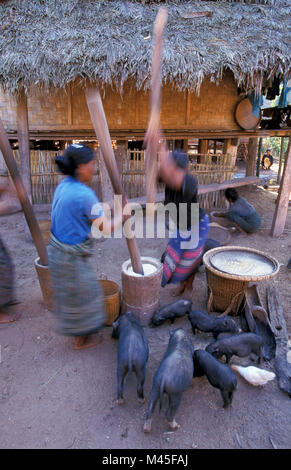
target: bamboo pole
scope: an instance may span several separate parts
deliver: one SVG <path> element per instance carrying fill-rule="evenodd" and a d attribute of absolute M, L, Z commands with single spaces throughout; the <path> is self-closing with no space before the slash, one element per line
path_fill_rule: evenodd
<path fill-rule="evenodd" d="M 36 219 L 26 190 L 16 164 L 3 124 L 0 118 L 0 149 L 3 155 L 6 164 L 16 189 L 17 195 L 22 207 L 32 238 L 34 242 L 40 259 L 40 263 L 44 266 L 48 266 L 48 257 L 46 247 L 38 224 Z"/>
<path fill-rule="evenodd" d="M 87 104 L 95 132 L 100 145 L 105 164 L 110 178 L 113 189 L 115 194 L 123 196 L 123 207 L 127 202 L 127 198 L 122 186 L 112 146 L 108 127 L 100 94 L 97 88 L 89 87 L 91 88 L 86 88 L 85 93 Z M 133 271 L 140 274 L 144 274 L 140 255 L 135 236 L 132 238 L 126 238 L 128 248 L 132 264 Z"/>

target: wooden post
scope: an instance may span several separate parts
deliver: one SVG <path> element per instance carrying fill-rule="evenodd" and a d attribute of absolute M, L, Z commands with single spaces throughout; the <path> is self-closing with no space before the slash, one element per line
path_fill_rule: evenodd
<path fill-rule="evenodd" d="M 110 177 L 113 188 L 115 194 L 123 195 L 123 204 L 127 204 L 127 199 L 123 190 L 113 150 L 108 127 L 100 94 L 97 88 L 86 88 L 85 93 L 87 104 L 95 132 L 100 145 L 108 173 Z M 132 264 L 133 271 L 143 275 L 144 273 L 138 246 L 135 237 L 131 238 L 126 238 L 126 240 Z"/>
<path fill-rule="evenodd" d="M 40 263 L 44 266 L 48 266 L 48 259 L 46 247 L 38 224 L 33 211 L 27 192 L 17 167 L 3 124 L 0 118 L 0 149 L 2 153 L 16 189 L 17 195 L 22 206 L 27 223 L 40 258 Z"/>
<path fill-rule="evenodd" d="M 280 157 L 279 158 L 279 165 L 277 177 L 277 184 L 280 184 L 281 179 L 282 165 L 283 157 L 284 141 L 284 137 L 281 137 Z"/>
<path fill-rule="evenodd" d="M 206 139 L 200 139 L 199 142 L 199 154 L 201 154 L 206 155 L 208 150 L 208 140 Z M 204 156 L 200 156 L 199 158 L 199 162 L 197 163 L 204 163 L 206 162 L 206 158 Z"/>
<path fill-rule="evenodd" d="M 248 148 L 248 156 L 246 168 L 246 176 L 254 176 L 255 174 L 255 168 L 257 156 L 258 146 L 258 138 L 251 138 L 249 139 Z"/>
<path fill-rule="evenodd" d="M 288 210 L 290 193 L 291 191 L 291 139 L 289 135 L 289 141 L 287 153 L 285 161 L 284 169 L 278 196 L 274 215 L 272 224 L 271 233 L 272 237 L 279 237 L 283 232 L 285 225 Z"/>
<path fill-rule="evenodd" d="M 30 157 L 29 138 L 28 117 L 27 102 L 27 98 L 24 89 L 21 89 L 17 98 L 17 128 L 19 148 L 20 162 L 20 169 L 23 182 L 30 200 L 31 202 L 31 176 Z"/>
<path fill-rule="evenodd" d="M 235 166 L 237 154 L 238 143 L 238 139 L 226 139 L 224 143 L 224 151 L 223 149 L 224 154 L 228 154 L 230 156 L 230 160 L 229 164 L 232 166 Z"/>
<path fill-rule="evenodd" d="M 261 158 L 262 148 L 262 138 L 260 138 L 259 141 L 258 152 L 256 166 L 256 176 L 259 177 L 260 173 Z"/>

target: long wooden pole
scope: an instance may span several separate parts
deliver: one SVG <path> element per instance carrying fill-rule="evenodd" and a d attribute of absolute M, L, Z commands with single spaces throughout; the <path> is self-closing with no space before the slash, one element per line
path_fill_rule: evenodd
<path fill-rule="evenodd" d="M 123 190 L 112 146 L 108 127 L 100 94 L 97 88 L 91 87 L 85 90 L 85 94 L 88 108 L 96 135 L 99 142 L 104 160 L 112 185 L 115 194 L 123 196 L 123 207 L 127 202 L 126 194 Z M 140 274 L 144 274 L 140 255 L 136 239 L 135 237 L 131 238 L 126 238 L 128 248 L 132 264 L 133 271 Z"/>
<path fill-rule="evenodd" d="M 271 233 L 272 237 L 279 237 L 283 232 L 285 225 L 288 210 L 290 193 L 291 191 L 291 134 L 289 137 L 289 143 L 281 182 L 278 196 L 274 215 L 272 224 Z"/>
<path fill-rule="evenodd" d="M 27 98 L 24 90 L 22 88 L 17 98 L 17 131 L 19 148 L 20 162 L 20 166 L 21 176 L 29 198 L 31 201 L 31 180 L 30 159 L 29 136 L 28 118 L 27 103 Z"/>
<path fill-rule="evenodd" d="M 151 78 L 150 112 L 148 128 L 145 139 L 146 143 L 146 181 L 147 203 L 155 203 L 157 172 L 157 163 L 158 143 L 160 124 L 161 92 L 161 62 L 162 56 L 163 34 L 168 15 L 168 10 L 165 8 L 160 8 L 155 21 L 153 30 L 154 34 L 154 39 L 152 59 Z"/>
<path fill-rule="evenodd" d="M 16 164 L 3 124 L 0 118 L 0 148 L 16 189 L 17 195 L 20 202 L 29 228 L 40 259 L 40 263 L 44 266 L 48 266 L 48 257 L 46 247 L 37 221 L 34 214 L 29 198 Z"/>

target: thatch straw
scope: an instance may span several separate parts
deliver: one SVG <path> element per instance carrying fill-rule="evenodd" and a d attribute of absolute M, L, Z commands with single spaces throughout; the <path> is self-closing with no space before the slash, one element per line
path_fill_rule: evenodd
<path fill-rule="evenodd" d="M 231 70 L 238 85 L 242 85 L 247 89 L 260 88 L 263 78 L 290 72 L 290 19 L 291 9 L 289 0 L 261 0 L 260 4 L 225 1 L 212 2 L 179 0 L 162 2 L 85 0 L 9 0 L 0 3 L 0 87 L 13 93 L 23 87 L 27 90 L 33 86 L 56 87 L 64 88 L 68 83 L 78 79 L 83 83 L 85 78 L 104 84 L 113 84 L 120 88 L 128 78 L 134 78 L 137 88 L 150 87 L 150 75 L 152 39 L 152 28 L 159 7 L 163 2 L 168 7 L 169 15 L 166 29 L 162 72 L 163 82 L 172 82 L 179 90 L 194 89 L 198 90 L 203 80 L 207 75 L 214 83 L 220 80 L 225 69 Z M 213 11 L 212 17 L 191 18 L 191 12 L 206 11 Z"/>

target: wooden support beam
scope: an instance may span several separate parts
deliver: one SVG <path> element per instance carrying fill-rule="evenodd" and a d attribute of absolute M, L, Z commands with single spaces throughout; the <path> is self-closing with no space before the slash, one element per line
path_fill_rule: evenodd
<path fill-rule="evenodd" d="M 280 184 L 281 178 L 282 167 L 283 157 L 284 141 L 284 137 L 281 137 L 280 155 L 279 158 L 279 165 L 277 177 L 277 184 Z"/>
<path fill-rule="evenodd" d="M 289 142 L 284 168 L 282 179 L 276 204 L 275 212 L 273 218 L 271 233 L 272 237 L 278 237 L 282 234 L 284 229 L 287 216 L 290 195 L 291 189 L 291 139 L 289 136 Z"/>
<path fill-rule="evenodd" d="M 258 148 L 258 138 L 251 138 L 249 139 L 248 148 L 248 156 L 246 168 L 246 177 L 255 175 L 256 163 Z"/>
<path fill-rule="evenodd" d="M 24 89 L 21 89 L 17 98 L 17 129 L 19 149 L 20 161 L 20 170 L 23 182 L 29 198 L 31 201 L 31 173 L 30 158 L 29 135 L 28 119 L 27 98 Z"/>

